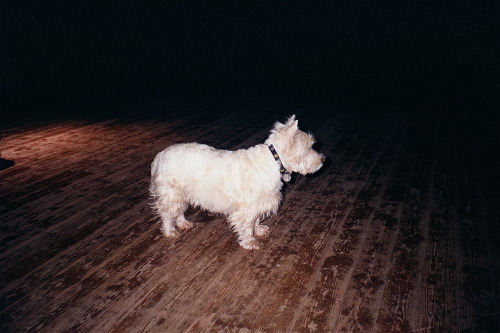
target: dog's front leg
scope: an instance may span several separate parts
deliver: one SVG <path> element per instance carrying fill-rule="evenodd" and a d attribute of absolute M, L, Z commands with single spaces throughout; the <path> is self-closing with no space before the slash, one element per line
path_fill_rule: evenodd
<path fill-rule="evenodd" d="M 268 235 L 270 230 L 268 226 L 261 224 L 258 220 L 255 222 L 254 233 L 256 237 L 264 237 Z"/>
<path fill-rule="evenodd" d="M 253 249 L 259 249 L 258 243 L 254 236 L 254 228 L 256 217 L 250 216 L 245 214 L 244 212 L 236 211 L 229 216 L 229 221 L 233 229 L 237 233 L 239 240 L 239 245 L 246 249 L 252 250 Z"/>

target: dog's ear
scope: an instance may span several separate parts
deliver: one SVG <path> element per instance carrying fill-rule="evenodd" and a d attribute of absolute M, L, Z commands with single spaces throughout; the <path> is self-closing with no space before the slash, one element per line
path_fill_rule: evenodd
<path fill-rule="evenodd" d="M 296 121 L 296 117 L 294 113 L 292 116 L 291 114 L 291 116 L 287 118 L 287 121 L 285 125 L 290 126 L 288 125 L 292 125 L 294 122 L 298 122 Z"/>
<path fill-rule="evenodd" d="M 295 115 L 293 115 L 288 118 L 286 123 L 285 126 L 289 127 L 295 130 L 299 129 L 298 128 L 298 119 L 297 121 Z"/>
<path fill-rule="evenodd" d="M 282 131 L 285 133 L 292 132 L 296 132 L 298 129 L 298 120 L 296 120 L 295 115 L 291 115 L 287 120 L 285 124 L 282 123 L 278 121 L 275 123 L 271 133 L 277 133 L 278 131 Z"/>

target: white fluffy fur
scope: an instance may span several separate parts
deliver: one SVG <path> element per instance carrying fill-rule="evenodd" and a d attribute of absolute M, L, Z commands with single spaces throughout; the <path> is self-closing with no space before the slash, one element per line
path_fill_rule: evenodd
<path fill-rule="evenodd" d="M 185 219 L 184 212 L 188 204 L 199 206 L 210 211 L 225 214 L 239 239 L 239 244 L 246 249 L 259 249 L 255 236 L 265 236 L 269 231 L 269 227 L 259 224 L 262 219 L 277 212 L 282 197 L 281 193 L 282 183 L 278 165 L 267 145 L 274 145 L 287 171 L 303 174 L 313 173 L 320 169 L 325 157 L 311 148 L 314 142 L 313 136 L 300 131 L 295 116 L 291 116 L 285 124 L 277 122 L 265 143 L 250 148 L 235 151 L 219 150 L 203 144 L 193 143 L 175 144 L 158 153 L 152 164 L 150 191 L 154 199 L 154 207 L 161 217 L 163 234 L 168 237 L 175 237 L 178 233 L 176 229 L 189 229 L 193 224 Z"/>

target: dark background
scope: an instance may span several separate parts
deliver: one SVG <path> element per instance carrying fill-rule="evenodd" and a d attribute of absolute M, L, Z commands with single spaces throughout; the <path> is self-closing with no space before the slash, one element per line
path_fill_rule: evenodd
<path fill-rule="evenodd" d="M 286 103 L 295 106 L 331 105 L 345 110 L 362 109 L 368 112 L 443 112 L 481 118 L 488 123 L 497 121 L 499 9 L 495 2 L 343 2 L 310 4 L 305 2 L 247 2 L 240 4 L 216 1 L 209 4 L 203 2 L 99 1 L 2 1 L 1 6 L 1 62 L 2 116 L 4 120 L 35 119 L 62 116 L 76 116 L 128 112 L 169 103 L 192 103 L 196 105 L 233 100 L 257 108 L 270 103 Z"/>

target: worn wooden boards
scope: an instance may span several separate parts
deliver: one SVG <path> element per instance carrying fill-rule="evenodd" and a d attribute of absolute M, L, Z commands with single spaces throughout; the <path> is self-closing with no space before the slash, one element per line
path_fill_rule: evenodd
<path fill-rule="evenodd" d="M 292 110 L 276 105 L 264 111 L 240 108 L 212 112 L 200 106 L 191 109 L 146 111 L 114 119 L 76 120 L 5 126 L 1 143 L 2 157 L 14 160 L 16 165 L 1 172 L 0 233 L 1 331 L 72 332 L 493 332 L 499 328 L 499 206 L 496 169 L 483 161 L 489 150 L 476 151 L 470 140 L 479 138 L 462 132 L 462 124 L 445 116 L 332 112 L 325 107 L 308 110 Z M 224 217 L 190 208 L 188 216 L 197 225 L 174 241 L 163 238 L 148 203 L 149 166 L 156 152 L 176 141 L 198 141 L 226 149 L 242 148 L 263 142 L 273 122 L 294 112 L 298 113 L 299 123 L 315 134 L 320 142 L 318 149 L 331 159 L 319 174 L 307 177 L 294 175 L 294 182 L 285 188 L 285 199 L 278 215 L 266 220 L 272 234 L 262 242 L 260 251 L 247 251 L 239 247 Z"/>

